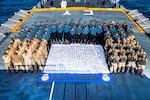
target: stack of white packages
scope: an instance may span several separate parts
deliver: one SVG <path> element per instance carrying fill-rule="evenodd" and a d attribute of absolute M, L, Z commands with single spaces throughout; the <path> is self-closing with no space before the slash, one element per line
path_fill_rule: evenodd
<path fill-rule="evenodd" d="M 96 45 L 74 44 L 53 44 L 51 47 L 46 64 L 44 69 L 44 73 L 60 73 L 77 74 L 93 74 L 106 73 L 106 74 L 110 73 L 107 66 L 105 58 L 104 53 L 103 47 L 100 45 Z"/>

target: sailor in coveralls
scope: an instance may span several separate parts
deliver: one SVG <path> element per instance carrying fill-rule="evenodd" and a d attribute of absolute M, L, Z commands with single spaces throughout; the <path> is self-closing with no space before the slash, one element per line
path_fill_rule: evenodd
<path fill-rule="evenodd" d="M 134 71 L 136 67 L 136 65 L 137 55 L 134 53 L 130 54 L 129 54 L 127 59 L 128 63 L 127 65 L 127 69 L 126 73 L 128 73 L 131 67 L 131 73 L 134 74 L 135 74 L 135 71 Z"/>
<path fill-rule="evenodd" d="M 140 58 L 142 57 L 140 57 L 137 62 L 138 68 L 138 70 L 139 74 L 143 77 L 144 76 L 143 71 L 145 70 L 145 66 L 148 61 L 146 57 Z"/>
<path fill-rule="evenodd" d="M 111 64 L 110 69 L 110 73 L 114 73 L 112 72 L 117 73 L 118 64 L 119 58 L 116 52 L 115 54 L 110 57 L 110 66 Z"/>
<path fill-rule="evenodd" d="M 121 70 L 124 74 L 126 64 L 127 56 L 126 57 L 125 53 L 124 53 L 120 55 L 119 58 L 118 70 L 118 74 Z M 121 69 L 122 67 L 122 71 Z"/>

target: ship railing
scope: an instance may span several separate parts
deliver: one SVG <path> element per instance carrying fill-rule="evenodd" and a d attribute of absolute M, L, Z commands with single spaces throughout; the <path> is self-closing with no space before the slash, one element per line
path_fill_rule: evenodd
<path fill-rule="evenodd" d="M 32 7 L 35 8 L 41 8 L 45 6 L 48 0 L 43 0 L 39 1 L 35 6 Z"/>
<path fill-rule="evenodd" d="M 125 9 L 129 14 L 136 22 L 137 23 L 145 30 L 145 32 L 150 34 L 150 22 L 149 18 L 147 18 L 141 13 L 136 9 L 132 10 L 129 10 L 125 8 L 121 5 L 121 8 Z"/>
<path fill-rule="evenodd" d="M 28 11 L 26 10 L 19 10 L 19 11 L 14 13 L 14 16 L 13 16 L 6 21 L 5 23 L 0 25 L 0 40 L 1 42 L 4 37 L 5 39 L 6 33 L 9 33 L 11 29 L 15 27 L 17 23 L 19 23 L 22 19 L 24 17 L 28 14 Z"/>

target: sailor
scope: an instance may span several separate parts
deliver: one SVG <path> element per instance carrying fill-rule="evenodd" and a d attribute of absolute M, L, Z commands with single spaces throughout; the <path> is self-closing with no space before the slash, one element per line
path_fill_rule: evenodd
<path fill-rule="evenodd" d="M 58 27 L 58 23 L 57 25 L 56 20 L 54 20 L 52 24 L 57 28 Z"/>
<path fill-rule="evenodd" d="M 127 31 L 127 35 L 129 36 L 132 32 L 133 34 L 133 30 L 131 26 Z"/>
<path fill-rule="evenodd" d="M 119 37 L 119 35 L 116 31 L 116 34 L 115 32 L 113 36 L 112 36 L 115 42 L 117 42 Z"/>
<path fill-rule="evenodd" d="M 88 43 L 89 38 L 88 40 L 89 33 L 89 29 L 87 24 L 83 29 L 82 31 L 83 35 L 83 41 L 84 43 Z"/>
<path fill-rule="evenodd" d="M 37 49 L 36 53 L 37 51 L 38 62 L 37 62 L 39 66 L 39 70 L 42 72 L 44 69 L 45 56 L 44 56 L 42 47 L 40 45 L 39 47 L 38 45 Z"/>
<path fill-rule="evenodd" d="M 90 29 L 91 27 L 92 29 L 93 24 L 94 25 L 92 20 L 91 19 L 88 25 Z"/>
<path fill-rule="evenodd" d="M 111 44 L 109 45 L 113 47 L 112 48 L 110 47 L 110 48 L 106 53 L 106 54 L 108 65 L 112 65 L 110 63 L 110 59 L 109 58 L 113 55 L 115 55 L 116 51 L 114 47 L 113 46 L 114 45 L 112 45 Z"/>
<path fill-rule="evenodd" d="M 25 67 L 26 72 L 28 72 L 28 70 L 32 70 L 30 71 L 33 72 L 32 60 L 32 56 L 26 49 L 25 51 L 22 55 Z"/>
<path fill-rule="evenodd" d="M 109 31 L 107 24 L 104 22 L 102 26 L 103 30 L 103 32 L 106 32 L 108 28 Z"/>
<path fill-rule="evenodd" d="M 84 29 L 87 25 L 88 26 L 86 22 L 84 22 L 83 27 Z"/>
<path fill-rule="evenodd" d="M 66 21 L 63 28 L 64 28 L 63 31 L 64 29 L 63 33 L 64 32 L 63 36 L 64 38 L 64 42 L 65 40 L 69 40 L 68 36 L 69 38 L 69 33 L 70 27 Z"/>
<path fill-rule="evenodd" d="M 117 73 L 118 64 L 119 58 L 117 54 L 115 53 L 114 55 L 110 56 L 109 62 L 110 60 L 110 73 L 114 73 L 112 72 Z"/>
<path fill-rule="evenodd" d="M 96 28 L 96 40 L 99 44 L 102 40 L 102 30 L 103 32 L 101 25 L 99 23 Z"/>
<path fill-rule="evenodd" d="M 30 44 L 28 44 L 26 50 L 28 53 L 29 54 L 32 56 L 33 49 L 31 45 L 30 47 Z"/>
<path fill-rule="evenodd" d="M 95 28 L 99 27 L 97 26 L 100 25 L 98 21 L 96 21 L 94 27 L 95 25 Z"/>
<path fill-rule="evenodd" d="M 47 45 L 47 41 L 46 41 L 43 39 L 40 44 L 40 47 L 42 51 L 43 49 L 43 53 L 45 60 L 47 58 L 48 54 Z"/>
<path fill-rule="evenodd" d="M 144 76 L 143 71 L 145 70 L 145 66 L 147 62 L 148 64 L 148 61 L 146 57 L 142 57 L 144 58 L 139 58 L 137 62 L 138 67 L 138 71 L 141 76 L 143 77 Z"/>
<path fill-rule="evenodd" d="M 75 28 L 73 27 L 72 26 L 69 32 L 70 34 L 70 43 L 74 43 L 75 42 L 76 32 Z"/>
<path fill-rule="evenodd" d="M 51 33 L 51 29 L 50 26 L 46 26 L 45 30 L 43 30 L 49 34 Z"/>
<path fill-rule="evenodd" d="M 125 50 L 123 48 L 122 44 L 119 45 L 120 47 L 118 54 L 120 56 L 124 54 L 125 54 Z"/>
<path fill-rule="evenodd" d="M 95 29 L 94 24 L 90 29 L 90 42 L 94 43 L 95 45 L 96 41 L 96 37 L 95 39 L 96 35 L 96 27 Z"/>
<path fill-rule="evenodd" d="M 23 60 L 22 56 L 21 56 L 16 52 L 15 52 L 12 58 L 12 62 L 17 73 L 19 69 L 20 70 L 25 71 L 25 69 L 23 65 L 25 64 L 23 64 Z"/>
<path fill-rule="evenodd" d="M 117 30 L 118 33 L 121 34 L 125 31 L 124 30 L 121 25 L 120 25 Z"/>
<path fill-rule="evenodd" d="M 33 50 L 32 57 L 32 63 L 34 67 L 34 73 L 38 72 L 37 71 L 37 66 L 40 70 L 40 66 L 43 64 L 41 64 L 39 54 L 38 55 L 37 50 L 35 50 L 34 52 Z"/>
<path fill-rule="evenodd" d="M 112 25 L 114 24 L 111 24 L 109 29 L 110 29 L 111 34 L 114 34 L 116 30 L 116 28 Z"/>
<path fill-rule="evenodd" d="M 135 37 L 133 33 L 130 33 L 129 39 L 131 40 L 129 41 L 135 40 Z"/>
<path fill-rule="evenodd" d="M 77 29 L 78 27 L 78 26 L 82 29 L 83 29 L 83 25 L 81 24 L 80 19 L 76 25 Z"/>
<path fill-rule="evenodd" d="M 109 30 L 110 29 L 106 29 L 106 31 L 102 33 L 104 33 L 104 40 L 105 42 L 108 37 L 109 35 L 111 38 L 111 34 Z"/>
<path fill-rule="evenodd" d="M 16 49 L 17 47 L 21 42 L 20 39 L 19 39 L 16 37 L 14 37 L 14 45 L 13 45 Z"/>
<path fill-rule="evenodd" d="M 8 49 L 9 47 L 11 51 L 14 52 L 16 48 L 15 49 L 14 43 L 10 43 L 8 46 Z"/>
<path fill-rule="evenodd" d="M 110 41 L 106 41 L 108 42 L 105 42 L 104 50 L 107 52 L 111 49 L 113 49 L 115 47 L 113 47 L 111 42 Z M 112 47 L 113 48 L 111 48 L 111 47 Z"/>
<path fill-rule="evenodd" d="M 142 59 L 145 55 L 146 57 L 146 53 L 142 47 L 138 53 L 137 54 L 139 59 L 141 57 Z"/>
<path fill-rule="evenodd" d="M 124 53 L 120 55 L 119 58 L 118 70 L 118 74 L 121 70 L 122 69 L 123 74 L 125 71 L 125 69 L 127 57 L 125 54 L 126 53 Z"/>
<path fill-rule="evenodd" d="M 120 25 L 121 24 L 117 23 L 116 23 L 115 27 L 117 31 L 118 29 Z"/>
<path fill-rule="evenodd" d="M 62 41 L 63 29 L 63 25 L 62 27 L 61 23 L 59 23 L 57 29 L 57 34 L 58 40 Z"/>
<path fill-rule="evenodd" d="M 26 49 L 27 46 L 23 46 L 22 42 L 19 46 L 19 49 L 18 50 L 20 51 L 16 52 L 20 55 L 22 55 Z"/>
<path fill-rule="evenodd" d="M 8 73 L 10 69 L 11 72 L 14 72 L 14 70 L 12 66 L 12 61 L 11 56 L 8 55 L 8 53 L 4 53 L 2 57 L 3 58 L 6 70 L 7 74 Z"/>
<path fill-rule="evenodd" d="M 69 26 L 71 27 L 75 26 L 75 23 L 73 19 L 69 22 Z"/>
<path fill-rule="evenodd" d="M 56 27 L 53 23 L 51 26 L 51 31 L 52 43 L 55 39 L 56 42 Z"/>
<path fill-rule="evenodd" d="M 136 54 L 134 53 L 130 54 L 129 54 L 127 58 L 128 65 L 127 63 L 127 69 L 126 73 L 128 73 L 131 67 L 131 73 L 134 74 L 135 74 L 136 62 L 138 58 Z"/>
<path fill-rule="evenodd" d="M 106 44 L 109 40 L 110 43 L 112 43 L 115 41 L 113 39 L 109 34 L 107 38 L 105 41 Z"/>
<path fill-rule="evenodd" d="M 80 43 L 82 38 L 82 29 L 80 25 L 80 23 L 78 27 L 77 25 L 76 32 L 76 39 L 77 43 Z"/>
<path fill-rule="evenodd" d="M 136 42 L 136 43 L 133 47 L 134 51 L 137 53 L 139 50 L 140 52 L 141 47 L 139 43 L 140 42 Z"/>
<path fill-rule="evenodd" d="M 128 26 L 126 22 L 124 22 L 122 26 L 125 32 L 127 32 Z"/>
<path fill-rule="evenodd" d="M 121 35 L 121 39 L 123 42 L 126 37 L 126 33 L 124 31 Z"/>
<path fill-rule="evenodd" d="M 45 37 L 41 39 L 47 41 L 48 48 L 50 48 L 50 44 L 51 44 L 50 40 L 51 36 L 50 33 L 45 32 L 44 36 Z M 36 46 L 35 45 L 35 47 L 36 47 Z"/>

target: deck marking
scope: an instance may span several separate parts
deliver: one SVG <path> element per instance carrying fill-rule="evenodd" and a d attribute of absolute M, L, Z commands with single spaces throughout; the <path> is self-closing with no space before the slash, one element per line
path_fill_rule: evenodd
<path fill-rule="evenodd" d="M 91 10 L 84 10 L 84 15 L 93 15 L 93 11 Z"/>
<path fill-rule="evenodd" d="M 66 12 L 62 15 L 71 15 L 67 9 Z"/>
<path fill-rule="evenodd" d="M 52 82 L 52 88 L 51 88 L 49 100 L 52 100 L 52 97 L 54 89 L 55 82 Z"/>

